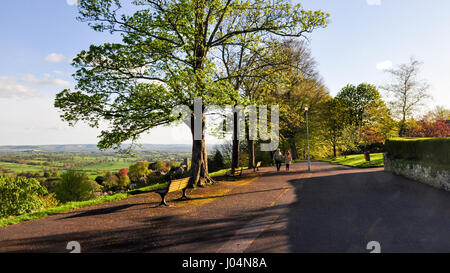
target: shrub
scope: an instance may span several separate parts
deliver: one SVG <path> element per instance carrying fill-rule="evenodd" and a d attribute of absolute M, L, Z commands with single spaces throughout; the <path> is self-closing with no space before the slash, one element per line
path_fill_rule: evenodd
<path fill-rule="evenodd" d="M 170 168 L 176 168 L 181 166 L 181 163 L 176 161 L 168 161 L 167 164 Z"/>
<path fill-rule="evenodd" d="M 85 201 L 93 198 L 95 190 L 96 190 L 85 173 L 78 172 L 74 171 L 67 171 L 61 175 L 61 182 L 57 186 L 55 190 L 56 198 L 63 203 L 71 201 Z"/>
<path fill-rule="evenodd" d="M 119 176 L 118 186 L 118 190 L 122 190 L 127 188 L 130 183 L 131 182 L 129 177 L 127 176 L 121 176 L 120 178 Z"/>
<path fill-rule="evenodd" d="M 167 162 L 162 161 L 158 161 L 150 165 L 151 169 L 155 171 L 160 171 L 167 172 L 169 168 Z"/>
<path fill-rule="evenodd" d="M 401 138 L 391 139 L 386 141 L 385 149 L 390 159 L 399 159 L 411 161 L 417 161 L 434 164 L 448 166 L 450 165 L 450 137 L 445 138 Z"/>
<path fill-rule="evenodd" d="M 130 166 L 128 174 L 129 178 L 134 182 L 138 181 L 140 178 L 145 177 L 151 172 L 148 168 L 149 166 L 149 162 L 143 161 L 139 161 L 141 162 L 137 162 L 131 166 Z"/>
<path fill-rule="evenodd" d="M 124 177 L 129 175 L 129 170 L 126 168 L 124 168 L 120 170 L 117 175 L 119 176 L 117 177 Z"/>
<path fill-rule="evenodd" d="M 29 179 L 21 177 L 16 178 L 5 176 L 0 176 L 0 217 L 13 216 L 30 212 L 33 210 L 41 208 L 43 204 L 39 197 L 39 196 L 47 193 L 46 188 L 41 185 L 36 179 Z"/>
<path fill-rule="evenodd" d="M 56 200 L 56 195 L 55 193 L 51 193 L 43 196 L 39 196 L 39 198 L 42 203 L 44 208 L 50 208 L 58 206 L 59 202 L 57 198 Z"/>
<path fill-rule="evenodd" d="M 450 137 L 450 122 L 443 120 L 439 120 L 432 122 L 423 120 L 421 121 L 416 121 L 412 120 L 407 123 L 406 128 L 405 136 L 412 137 Z"/>
<path fill-rule="evenodd" d="M 54 193 L 56 188 L 56 187 L 60 181 L 60 178 L 48 178 L 41 182 L 40 182 L 42 186 L 44 186 L 47 190 L 50 193 Z"/>
<path fill-rule="evenodd" d="M 118 176 L 121 174 L 111 174 L 109 171 L 105 176 L 105 180 L 103 183 L 103 189 L 107 191 L 117 191 L 122 190 L 127 188 L 130 183 L 131 182 L 129 177 L 127 176 Z"/>
<path fill-rule="evenodd" d="M 118 176 L 109 172 L 107 172 L 104 177 L 104 181 L 102 185 L 105 191 L 114 191 L 118 188 L 119 184 L 119 178 Z"/>
<path fill-rule="evenodd" d="M 101 176 L 97 176 L 95 179 L 96 183 L 99 183 L 97 184 L 102 185 L 105 180 L 105 177 Z"/>
<path fill-rule="evenodd" d="M 225 169 L 225 166 L 224 159 L 221 152 L 218 150 L 216 150 L 213 157 L 212 158 L 208 158 L 208 167 L 211 172 L 217 171 L 223 169 Z"/>
<path fill-rule="evenodd" d="M 159 176 L 149 176 L 146 178 L 145 185 L 142 183 L 139 184 L 139 187 L 144 186 L 149 186 L 162 183 L 168 182 L 171 180 L 180 179 L 188 176 L 190 175 L 186 172 L 184 173 L 170 172 L 166 174 Z"/>
<path fill-rule="evenodd" d="M 88 180 L 88 182 L 91 186 L 94 193 L 96 192 L 100 192 L 102 189 L 102 188 L 96 181 Z"/>
<path fill-rule="evenodd" d="M 144 187 L 148 185 L 147 180 L 149 178 L 145 178 L 143 177 L 139 179 L 135 182 L 135 186 L 133 187 L 138 188 Z"/>

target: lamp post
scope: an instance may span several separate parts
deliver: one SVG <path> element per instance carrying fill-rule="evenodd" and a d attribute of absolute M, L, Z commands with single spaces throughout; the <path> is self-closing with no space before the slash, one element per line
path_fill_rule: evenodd
<path fill-rule="evenodd" d="M 312 171 L 311 170 L 310 154 L 309 141 L 309 132 L 308 119 L 308 115 L 309 107 L 307 106 L 305 106 L 306 117 L 306 121 L 307 137 L 307 154 L 308 168 L 308 172 Z"/>

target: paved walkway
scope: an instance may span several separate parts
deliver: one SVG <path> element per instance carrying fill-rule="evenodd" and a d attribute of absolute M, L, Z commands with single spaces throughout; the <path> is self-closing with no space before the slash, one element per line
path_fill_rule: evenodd
<path fill-rule="evenodd" d="M 432 188 L 410 180 L 384 172 L 380 169 L 355 169 L 318 162 L 312 164 L 313 173 L 305 173 L 305 163 L 294 164 L 289 173 L 284 172 L 276 173 L 273 168 L 262 168 L 262 176 L 247 178 L 239 181 L 221 182 L 216 185 L 195 190 L 191 195 L 195 199 L 190 201 L 171 201 L 172 207 L 154 208 L 159 202 L 159 195 L 154 193 L 142 194 L 119 202 L 101 204 L 42 219 L 0 228 L 0 252 L 68 252 L 65 247 L 69 241 L 79 241 L 83 252 L 303 252 L 368 252 L 365 247 L 369 241 L 379 241 L 382 252 L 450 252 L 450 193 Z M 170 194 L 168 200 L 176 199 L 178 194 Z"/>

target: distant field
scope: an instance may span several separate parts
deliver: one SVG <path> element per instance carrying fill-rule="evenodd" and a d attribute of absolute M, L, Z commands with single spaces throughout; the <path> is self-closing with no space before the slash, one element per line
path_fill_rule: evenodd
<path fill-rule="evenodd" d="M 128 168 L 137 161 L 147 160 L 152 162 L 160 160 L 165 160 L 169 159 L 175 161 L 180 161 L 189 156 L 183 152 L 179 153 L 173 152 L 158 152 L 153 151 L 141 154 L 136 157 L 121 157 L 114 154 L 88 153 L 49 153 L 35 152 L 16 152 L 0 153 L 0 174 L 7 174 L 30 173 L 38 177 L 42 177 L 45 172 L 51 173 L 62 172 L 71 169 L 84 171 L 92 179 L 99 175 L 102 175 L 105 171 L 116 172 L 123 168 Z"/>
<path fill-rule="evenodd" d="M 384 166 L 383 155 L 382 153 L 376 153 L 374 154 L 370 154 L 371 161 L 370 162 L 366 162 L 363 154 L 355 155 L 351 155 L 338 157 L 334 159 L 322 159 L 319 161 L 323 161 L 328 162 L 334 164 L 342 165 L 346 166 L 362 168 L 367 168 L 382 167 Z"/>
<path fill-rule="evenodd" d="M 86 172 L 90 179 L 94 180 L 97 176 L 107 171 L 109 171 L 113 173 L 118 171 L 123 168 L 128 168 L 137 161 L 135 160 L 137 159 L 119 159 L 119 161 L 107 162 L 97 163 L 80 168 L 79 170 Z"/>
<path fill-rule="evenodd" d="M 51 161 L 44 159 L 34 159 L 30 160 L 26 159 L 20 159 L 21 163 L 5 162 L 0 157 L 0 167 L 4 170 L 9 170 L 15 172 L 41 172 L 45 170 L 66 169 L 71 168 L 89 171 L 100 171 L 109 170 L 113 171 L 122 168 L 127 167 L 137 160 L 135 158 L 129 159 L 125 159 L 110 157 L 91 157 L 69 156 L 67 158 L 61 159 L 56 159 Z"/>
<path fill-rule="evenodd" d="M 43 167 L 38 165 L 31 165 L 14 163 L 6 162 L 0 162 L 0 167 L 1 167 L 5 170 L 10 170 L 13 172 L 24 172 L 28 171 L 33 172 L 43 171 Z"/>
<path fill-rule="evenodd" d="M 86 166 L 82 168 L 81 169 L 81 170 L 88 171 L 118 171 L 123 168 L 127 168 L 135 162 L 136 162 L 136 159 L 122 159 L 119 161 L 98 163 Z"/>

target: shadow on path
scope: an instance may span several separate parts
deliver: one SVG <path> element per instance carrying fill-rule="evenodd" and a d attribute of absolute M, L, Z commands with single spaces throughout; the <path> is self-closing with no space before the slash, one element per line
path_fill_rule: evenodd
<path fill-rule="evenodd" d="M 446 192 L 405 178 L 381 171 L 367 173 L 363 172 L 290 180 L 297 196 L 297 201 L 290 205 L 287 217 L 289 238 L 292 252 L 369 252 L 366 248 L 367 243 L 371 241 L 378 241 L 381 245 L 381 252 L 450 252 L 450 194 Z"/>
<path fill-rule="evenodd" d="M 61 220 L 66 219 L 84 217 L 91 216 L 104 215 L 114 213 L 131 207 L 136 206 L 136 204 L 125 204 L 127 205 L 123 205 L 105 208 L 96 209 L 92 209 L 81 213 L 61 218 Z M 137 204 L 137 205 L 141 205 L 142 204 Z"/>
<path fill-rule="evenodd" d="M 95 252 L 99 253 L 110 252 L 203 252 L 207 249 L 215 249 L 232 238 L 237 239 L 253 238 L 259 234 L 251 232 L 241 233 L 237 237 L 235 233 L 244 226 L 248 227 L 249 220 L 262 215 L 273 214 L 278 207 L 268 209 L 248 211 L 244 213 L 230 216 L 206 219 L 197 219 L 193 217 L 183 217 L 179 215 L 170 215 L 150 218 L 133 227 L 122 228 L 110 230 L 102 228 L 98 230 L 81 232 L 75 232 L 38 237 L 31 237 L 18 240 L 5 240 L 1 242 L 4 247 L 10 245 L 27 247 L 26 252 L 49 252 L 54 253 L 69 252 L 66 248 L 68 241 L 79 241 L 82 247 L 82 252 Z M 257 222 L 258 227 L 269 224 L 264 222 Z"/>

